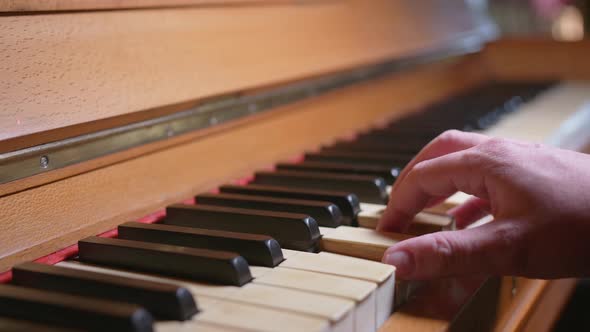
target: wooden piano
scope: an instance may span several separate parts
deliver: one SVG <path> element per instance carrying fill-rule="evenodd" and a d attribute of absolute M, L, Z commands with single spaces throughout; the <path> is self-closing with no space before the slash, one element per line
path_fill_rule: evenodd
<path fill-rule="evenodd" d="M 490 21 L 461 1 L 312 0 L 306 1 L 224 0 L 50 0 L 13 0 L 0 3 L 0 300 L 0 330 L 19 331 L 119 330 L 146 331 L 429 331 L 458 330 L 549 331 L 575 284 L 575 280 L 536 280 L 507 276 L 479 276 L 417 283 L 395 279 L 394 268 L 378 262 L 385 247 L 410 236 L 452 228 L 452 219 L 443 213 L 462 197 L 452 197 L 435 211 L 421 213 L 411 234 L 379 234 L 373 228 L 398 171 L 428 140 L 447 129 L 478 130 L 494 135 L 526 139 L 578 150 L 587 148 L 590 86 L 589 42 L 562 43 L 543 39 L 499 40 Z"/>

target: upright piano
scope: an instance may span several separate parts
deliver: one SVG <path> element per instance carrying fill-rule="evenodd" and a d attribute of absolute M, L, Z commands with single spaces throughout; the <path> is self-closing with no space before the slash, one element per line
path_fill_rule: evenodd
<path fill-rule="evenodd" d="M 448 330 L 549 331 L 576 284 L 574 279 L 535 280 L 514 276 L 472 276 L 429 281 L 395 280 L 395 268 L 379 262 L 385 249 L 396 242 L 430 232 L 453 231 L 455 222 L 445 212 L 466 198 L 461 193 L 418 215 L 409 234 L 379 233 L 374 228 L 388 198 L 388 190 L 403 167 L 429 140 L 450 129 L 477 131 L 587 151 L 590 110 L 590 44 L 586 41 L 560 42 L 544 39 L 501 39 L 488 17 L 464 1 L 260 0 L 55 0 L 47 1 L 15 0 L 0 2 L 0 331 L 444 331 Z"/>

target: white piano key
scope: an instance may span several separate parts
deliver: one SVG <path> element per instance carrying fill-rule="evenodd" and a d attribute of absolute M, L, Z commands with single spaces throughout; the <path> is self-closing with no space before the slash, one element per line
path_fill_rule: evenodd
<path fill-rule="evenodd" d="M 412 237 L 411 235 L 404 234 L 379 232 L 372 229 L 351 227 L 347 226 L 341 226 L 337 228 L 330 228 L 320 227 L 320 232 L 323 236 L 321 242 L 322 250 L 329 252 L 355 257 L 376 261 L 380 261 L 386 249 L 391 246 L 399 242 Z"/>
<path fill-rule="evenodd" d="M 315 317 L 266 308 L 204 296 L 200 296 L 198 299 L 199 304 L 202 308 L 202 312 L 196 315 L 194 319 L 201 322 L 258 331 L 291 331 L 295 332 L 304 331 L 331 331 L 329 320 L 319 318 Z"/>
<path fill-rule="evenodd" d="M 376 293 L 376 325 L 381 326 L 393 311 L 395 286 L 395 267 L 382 263 L 341 255 L 325 252 L 321 252 L 317 254 L 293 251 L 289 250 L 283 250 L 284 254 L 288 254 L 289 258 L 280 265 L 282 267 L 291 268 L 341 276 L 373 282 L 379 284 Z"/>
<path fill-rule="evenodd" d="M 438 231 L 454 229 L 454 221 L 452 217 L 444 214 L 438 213 L 420 212 L 414 217 L 412 227 L 409 233 L 416 234 L 421 234 Z M 360 203 L 361 211 L 358 216 L 358 222 L 360 227 L 375 229 L 378 222 L 386 209 L 386 205 L 373 204 L 369 203 Z"/>
<path fill-rule="evenodd" d="M 332 275 L 280 267 L 275 268 L 257 267 L 251 267 L 254 278 L 254 283 L 270 285 L 302 290 L 325 295 L 336 296 L 356 301 L 355 316 L 355 331 L 374 331 L 377 327 L 375 318 L 377 314 L 376 311 L 376 294 L 377 284 L 370 282 Z"/>
<path fill-rule="evenodd" d="M 208 284 L 142 273 L 134 272 L 107 267 L 102 267 L 76 262 L 62 262 L 57 265 L 75 268 L 139 279 L 171 283 L 184 286 L 195 295 L 199 306 L 201 305 L 200 300 L 203 296 L 213 298 L 277 310 L 330 320 L 332 331 L 354 331 L 354 318 L 355 304 L 353 300 L 290 289 L 250 283 L 240 287 Z"/>
<path fill-rule="evenodd" d="M 449 197 L 445 200 L 439 204 L 429 208 L 424 209 L 425 212 L 432 213 L 446 214 L 449 210 L 455 207 L 464 203 L 474 196 L 467 194 L 463 192 L 457 192 Z"/>
<path fill-rule="evenodd" d="M 159 321 L 154 324 L 154 332 L 245 332 L 249 330 L 207 323 L 205 323 L 195 320 L 181 322 L 179 321 Z"/>

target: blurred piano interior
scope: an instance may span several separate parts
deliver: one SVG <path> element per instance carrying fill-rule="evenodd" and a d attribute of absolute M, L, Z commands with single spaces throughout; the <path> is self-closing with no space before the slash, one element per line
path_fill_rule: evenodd
<path fill-rule="evenodd" d="M 585 40 L 561 42 L 543 38 L 499 38 L 492 20 L 462 1 L 311 0 L 307 1 L 202 0 L 10 1 L 0 2 L 0 273 L 0 330 L 39 331 L 86 330 L 181 331 L 444 331 L 550 331 L 573 289 L 576 280 L 534 280 L 518 277 L 475 276 L 418 283 L 394 279 L 394 269 L 378 262 L 386 246 L 413 235 L 379 234 L 373 229 L 397 172 L 428 140 L 447 129 L 482 131 L 494 135 L 532 140 L 581 151 L 587 149 L 590 112 L 590 44 Z M 417 219 L 414 235 L 452 228 L 452 221 L 443 212 L 462 198 L 457 196 Z"/>

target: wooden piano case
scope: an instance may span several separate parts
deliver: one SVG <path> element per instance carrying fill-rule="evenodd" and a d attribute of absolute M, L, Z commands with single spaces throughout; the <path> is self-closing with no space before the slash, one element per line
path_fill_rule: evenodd
<path fill-rule="evenodd" d="M 460 2 L 442 3 L 435 1 L 190 1 L 9 1 L 0 5 L 0 233 L 0 272 L 16 264 L 41 257 L 73 244 L 81 238 L 103 232 L 229 181 L 240 179 L 281 159 L 293 158 L 334 139 L 417 110 L 426 105 L 486 81 L 590 80 L 590 42 L 561 43 L 545 40 L 490 40 L 494 29 Z M 443 281 L 427 286 L 382 327 L 383 331 L 437 331 L 451 329 L 548 330 L 574 285 L 574 280 L 548 281 L 506 277 L 482 283 L 478 277 L 457 283 Z M 302 98 L 277 102 L 259 113 L 255 103 L 251 114 L 223 122 L 212 112 L 200 130 L 181 131 L 169 126 L 166 137 L 101 154 L 99 140 L 159 119 L 169 119 L 188 110 L 263 94 L 343 76 L 349 80 L 332 88 L 311 91 Z M 443 305 L 454 286 L 467 291 L 454 305 Z M 84 153 L 59 155 L 62 148 Z"/>

